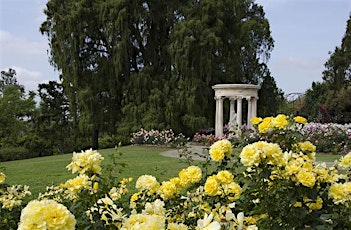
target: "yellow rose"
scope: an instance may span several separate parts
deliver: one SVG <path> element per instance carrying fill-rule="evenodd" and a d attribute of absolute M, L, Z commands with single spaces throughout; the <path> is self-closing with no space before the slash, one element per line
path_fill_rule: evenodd
<path fill-rule="evenodd" d="M 174 198 L 177 194 L 178 190 L 176 184 L 175 184 L 170 181 L 166 181 L 162 182 L 161 186 L 160 186 L 158 191 L 161 196 L 164 200 L 166 200 Z"/>
<path fill-rule="evenodd" d="M 347 168 L 351 167 L 351 152 L 348 153 L 348 154 L 340 158 L 339 166 L 341 166 L 343 168 Z M 0 181 L 1 183 L 1 178 Z"/>
<path fill-rule="evenodd" d="M 26 207 L 22 210 L 21 214 L 20 221 L 18 228 L 19 230 L 28 229 L 64 229 L 71 230 L 75 229 L 76 220 L 74 216 L 70 212 L 64 205 L 60 204 L 53 200 L 44 200 L 40 201 L 34 200 L 28 203 Z"/>
<path fill-rule="evenodd" d="M 346 200 L 346 195 L 347 195 L 344 191 L 344 185 L 339 183 L 335 183 L 330 186 L 328 194 L 329 198 L 333 199 L 333 201 L 335 204 L 344 203 Z"/>
<path fill-rule="evenodd" d="M 316 146 L 314 145 L 309 141 L 304 141 L 306 142 L 299 142 L 298 144 L 298 148 L 303 152 L 315 152 L 316 150 Z"/>
<path fill-rule="evenodd" d="M 230 141 L 223 139 L 225 140 L 220 140 L 214 143 L 210 148 L 209 153 L 212 159 L 213 160 L 218 162 L 219 161 L 223 160 L 225 156 L 230 156 L 232 152 L 232 145 Z"/>
<path fill-rule="evenodd" d="M 221 193 L 219 189 L 219 184 L 216 178 L 216 176 L 209 176 L 206 181 L 204 186 L 205 194 L 211 196 L 219 195 Z"/>
<path fill-rule="evenodd" d="M 202 177 L 202 173 L 201 168 L 200 168 L 197 166 L 189 166 L 189 167 L 180 171 L 178 175 L 179 175 L 181 187 L 182 186 L 186 187 L 192 183 L 196 183 L 200 181 Z"/>
<path fill-rule="evenodd" d="M 76 173 L 77 172 L 80 174 L 92 174 L 90 173 L 96 174 L 100 174 L 101 170 L 101 163 L 104 158 L 102 155 L 95 150 L 89 149 L 90 150 L 83 151 L 80 153 L 73 153 L 72 162 L 68 165 L 66 167 L 67 169 L 72 171 L 72 173 Z"/>
<path fill-rule="evenodd" d="M 260 163 L 260 153 L 256 146 L 252 144 L 249 144 L 243 148 L 241 153 L 240 154 L 241 163 L 246 166 L 252 166 L 252 165 Z"/>
<path fill-rule="evenodd" d="M 143 175 L 139 177 L 136 182 L 136 188 L 140 191 L 145 190 L 149 192 L 149 193 L 153 193 L 156 192 L 159 187 L 159 184 L 154 176 L 148 175 Z"/>
<path fill-rule="evenodd" d="M 167 230 L 188 230 L 188 226 L 184 225 L 186 224 L 178 223 L 169 223 L 167 227 Z"/>
<path fill-rule="evenodd" d="M 305 124 L 307 123 L 307 119 L 301 116 L 298 116 L 294 117 L 294 120 L 296 123 Z"/>
<path fill-rule="evenodd" d="M 303 185 L 307 187 L 308 187 L 312 188 L 315 184 L 316 179 L 313 173 L 308 171 L 300 170 L 298 174 L 296 175 L 298 182 L 299 182 Z"/>
<path fill-rule="evenodd" d="M 217 178 L 219 182 L 224 184 L 228 184 L 232 182 L 234 177 L 232 173 L 226 170 L 222 171 L 221 171 L 217 173 Z"/>
<path fill-rule="evenodd" d="M 67 180 L 65 183 L 60 185 L 63 188 L 68 190 L 66 191 L 72 195 L 75 195 L 79 193 L 82 189 L 89 188 L 91 188 L 92 183 L 89 178 L 88 176 L 83 174 L 84 175 L 79 175 L 76 177 L 72 179 Z"/>
<path fill-rule="evenodd" d="M 126 218 L 123 223 L 122 230 L 133 229 L 165 229 L 165 219 L 163 216 L 152 214 L 154 215 L 140 214 L 131 214 L 127 220 Z"/>
<path fill-rule="evenodd" d="M 6 177 L 4 173 L 0 172 L 0 184 L 4 183 L 6 179 Z"/>
<path fill-rule="evenodd" d="M 223 185 L 223 188 L 225 193 L 230 201 L 234 201 L 238 199 L 239 199 L 240 195 L 241 195 L 242 189 L 237 183 L 233 182 L 232 182 L 229 184 Z"/>
<path fill-rule="evenodd" d="M 211 148 L 209 152 L 212 160 L 216 161 L 218 162 L 223 160 L 225 155 L 224 156 L 224 151 L 222 149 L 218 148 Z"/>
<path fill-rule="evenodd" d="M 258 126 L 258 131 L 261 133 L 266 133 L 272 129 L 273 129 L 272 120 L 273 122 L 273 117 L 265 117 L 262 121 Z"/>
<path fill-rule="evenodd" d="M 287 119 L 287 116 L 283 114 L 280 114 L 276 116 L 273 120 L 273 125 L 275 128 L 282 129 L 288 126 L 289 123 Z"/>
<path fill-rule="evenodd" d="M 262 122 L 263 119 L 260 117 L 254 117 L 250 119 L 250 120 L 253 125 L 257 125 L 261 122 Z"/>
<path fill-rule="evenodd" d="M 323 205 L 323 201 L 321 197 L 318 196 L 315 202 L 307 197 L 304 197 L 304 202 L 305 202 L 307 207 L 311 210 L 319 210 L 321 209 Z"/>

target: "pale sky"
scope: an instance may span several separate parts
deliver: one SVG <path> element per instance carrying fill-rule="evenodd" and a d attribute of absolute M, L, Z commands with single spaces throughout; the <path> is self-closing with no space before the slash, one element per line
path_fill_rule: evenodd
<path fill-rule="evenodd" d="M 268 63 L 272 75 L 275 79 L 278 87 L 282 89 L 286 94 L 293 93 L 301 93 L 310 88 L 313 81 L 322 81 L 322 72 L 324 68 L 324 64 L 330 56 L 328 52 L 334 51 L 335 47 L 340 45 L 346 29 L 346 25 L 351 9 L 351 0 L 256 0 L 257 3 L 263 6 L 270 24 L 275 46 L 271 54 L 271 58 Z M 0 0 L 0 70 L 7 70 L 11 67 L 17 71 L 17 78 L 20 84 L 24 85 L 26 90 L 37 90 L 37 85 L 52 80 L 58 80 L 58 72 L 49 64 L 47 52 L 48 46 L 46 37 L 39 32 L 39 27 L 45 18 L 43 11 L 47 0 Z"/>

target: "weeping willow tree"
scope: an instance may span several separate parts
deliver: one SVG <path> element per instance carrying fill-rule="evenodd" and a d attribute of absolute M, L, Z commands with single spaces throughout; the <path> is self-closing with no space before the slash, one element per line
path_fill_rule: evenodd
<path fill-rule="evenodd" d="M 205 0 L 195 1 L 183 0 L 177 1 L 159 0 L 50 0 L 45 11 L 47 18 L 41 25 L 41 32 L 47 36 L 50 44 L 50 63 L 61 71 L 62 85 L 69 101 L 72 119 L 81 132 L 91 133 L 93 147 L 97 148 L 99 132 L 119 132 L 127 134 L 142 127 L 148 129 L 154 128 L 159 129 L 173 128 L 177 132 L 184 132 L 189 135 L 201 128 L 212 126 L 214 115 L 214 101 L 211 86 L 218 83 L 259 83 L 262 76 L 262 65 L 268 58 L 273 45 L 268 22 L 261 7 L 250 0 Z"/>
<path fill-rule="evenodd" d="M 83 133 L 90 132 L 92 139 L 92 148 L 98 148 L 98 139 L 99 131 L 112 131 L 117 128 L 121 113 L 122 84 L 129 75 L 129 67 L 130 37 L 130 31 L 128 11 L 134 7 L 126 1 L 65 0 L 50 0 L 45 11 L 47 18 L 42 24 L 40 29 L 42 33 L 48 36 L 50 47 L 50 61 L 61 73 L 62 85 L 70 103 L 71 115 L 76 126 Z"/>

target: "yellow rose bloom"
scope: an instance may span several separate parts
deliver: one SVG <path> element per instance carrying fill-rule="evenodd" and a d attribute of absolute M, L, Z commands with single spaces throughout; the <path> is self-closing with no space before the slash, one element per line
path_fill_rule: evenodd
<path fill-rule="evenodd" d="M 295 161 L 290 161 L 285 167 L 284 173 L 286 176 L 288 178 L 293 175 L 297 174 L 300 170 L 300 164 Z"/>
<path fill-rule="evenodd" d="M 224 156 L 224 151 L 222 149 L 216 148 L 211 148 L 209 152 L 212 160 L 213 160 L 218 162 L 223 160 L 225 155 Z"/>
<path fill-rule="evenodd" d="M 295 204 L 293 206 L 297 208 L 303 207 L 302 206 L 302 202 L 295 202 Z"/>
<path fill-rule="evenodd" d="M 72 179 L 67 180 L 65 183 L 60 185 L 62 188 L 67 189 L 67 191 L 73 195 L 76 194 L 85 188 L 90 188 L 92 183 L 87 175 L 80 175 Z"/>
<path fill-rule="evenodd" d="M 154 176 L 148 175 L 143 175 L 139 177 L 136 182 L 136 188 L 140 191 L 146 190 L 147 191 L 150 193 L 152 193 L 156 192 L 159 187 L 159 184 Z"/>
<path fill-rule="evenodd" d="M 341 167 L 345 169 L 346 168 L 347 168 L 351 167 L 351 152 L 350 152 L 344 156 L 340 158 L 339 165 Z M 0 180 L 1 182 L 1 178 Z"/>
<path fill-rule="evenodd" d="M 299 142 L 298 144 L 298 148 L 303 152 L 315 152 L 316 150 L 316 146 L 314 145 L 309 141 L 304 141 L 306 142 Z"/>
<path fill-rule="evenodd" d="M 215 196 L 220 194 L 221 193 L 219 189 L 219 184 L 216 178 L 216 176 L 209 176 L 206 181 L 204 186 L 205 194 L 209 196 Z"/>
<path fill-rule="evenodd" d="M 90 150 L 83 151 L 80 153 L 73 153 L 72 162 L 68 165 L 65 167 L 73 173 L 79 172 L 77 173 L 81 174 L 88 174 L 92 173 L 96 174 L 100 174 L 101 170 L 101 163 L 104 158 L 102 155 L 95 150 L 89 149 Z"/>
<path fill-rule="evenodd" d="M 294 120 L 296 123 L 305 124 L 307 123 L 307 119 L 301 116 L 298 116 L 294 117 Z"/>
<path fill-rule="evenodd" d="M 202 173 L 201 168 L 200 168 L 197 166 L 189 166 L 188 168 L 184 169 L 179 172 L 180 184 L 185 187 L 191 184 L 192 183 L 196 183 L 200 181 L 202 177 Z"/>
<path fill-rule="evenodd" d="M 263 119 L 260 117 L 254 117 L 250 119 L 250 120 L 253 125 L 257 125 L 261 122 L 262 122 Z"/>
<path fill-rule="evenodd" d="M 60 204 L 53 200 L 44 200 L 40 201 L 34 200 L 28 203 L 26 207 L 22 210 L 18 230 L 31 229 L 60 229 L 71 230 L 75 229 L 76 220 L 74 216 L 70 212 L 64 205 Z"/>
<path fill-rule="evenodd" d="M 138 193 L 134 193 L 131 197 L 130 200 L 131 202 L 135 202 L 139 197 L 140 194 L 141 196 L 142 192 L 136 192 Z"/>
<path fill-rule="evenodd" d="M 188 226 L 184 225 L 186 224 L 178 223 L 180 224 L 176 223 L 169 223 L 167 227 L 167 230 L 188 230 Z"/>
<path fill-rule="evenodd" d="M 287 116 L 283 114 L 280 114 L 278 115 L 274 118 L 272 122 L 273 122 L 273 125 L 275 128 L 282 129 L 288 126 L 289 123 L 287 119 Z"/>
<path fill-rule="evenodd" d="M 274 165 L 280 165 L 284 164 L 284 155 L 278 144 L 273 143 L 269 143 L 262 141 L 254 143 L 260 150 L 261 148 L 261 158 L 262 158 L 266 159 L 267 163 Z"/>
<path fill-rule="evenodd" d="M 335 183 L 330 186 L 328 194 L 329 198 L 331 198 L 335 204 L 342 204 L 346 202 L 351 200 L 351 182 L 347 182 L 343 184 L 339 183 Z"/>
<path fill-rule="evenodd" d="M 258 131 L 261 133 L 266 133 L 272 129 L 273 129 L 272 120 L 273 122 L 273 117 L 265 117 L 262 121 L 258 126 Z"/>
<path fill-rule="evenodd" d="M 316 179 L 313 173 L 309 171 L 300 170 L 296 177 L 298 181 L 299 182 L 303 185 L 307 187 L 308 187 L 312 188 L 315 184 Z"/>
<path fill-rule="evenodd" d="M 2 172 L 0 172 L 0 184 L 4 183 L 6 179 L 6 175 Z"/>
<path fill-rule="evenodd" d="M 222 170 L 224 171 L 219 171 L 217 174 L 217 179 L 220 183 L 225 184 L 229 184 L 234 181 L 233 180 L 234 177 L 232 173 L 226 170 Z"/>
<path fill-rule="evenodd" d="M 210 156 L 211 156 L 212 160 L 217 161 L 217 162 L 223 160 L 225 156 L 230 156 L 232 152 L 232 145 L 230 141 L 223 139 L 225 140 L 220 140 L 211 145 L 209 152 Z"/>
<path fill-rule="evenodd" d="M 162 216 L 157 215 L 137 214 L 131 214 L 128 219 L 125 220 L 121 229 L 123 230 L 140 229 L 165 230 L 165 218 Z"/>
<path fill-rule="evenodd" d="M 229 184 L 223 185 L 224 191 L 225 194 L 227 195 L 229 200 L 231 201 L 235 201 L 235 200 L 239 199 L 240 195 L 241 195 L 242 189 L 237 183 L 233 182 L 232 182 Z"/>
<path fill-rule="evenodd" d="M 318 165 L 312 170 L 316 173 L 317 177 L 317 181 L 324 182 L 329 182 L 328 180 L 330 176 L 328 170 L 324 167 L 320 166 L 322 165 Z"/>
<path fill-rule="evenodd" d="M 241 162 L 244 166 L 252 166 L 252 165 L 260 163 L 260 152 L 258 148 L 253 144 L 249 144 L 243 148 L 240 154 L 240 158 Z"/>
<path fill-rule="evenodd" d="M 178 191 L 176 184 L 175 184 L 170 181 L 164 181 L 159 188 L 158 192 L 164 200 L 172 199 L 173 198 L 177 195 Z"/>
<path fill-rule="evenodd" d="M 311 210 L 320 210 L 323 206 L 323 202 L 322 198 L 318 196 L 315 202 L 307 197 L 304 197 L 303 199 L 307 207 Z"/>

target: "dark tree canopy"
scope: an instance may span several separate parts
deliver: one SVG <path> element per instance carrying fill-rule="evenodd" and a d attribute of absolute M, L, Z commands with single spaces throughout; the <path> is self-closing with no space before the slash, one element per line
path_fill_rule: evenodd
<path fill-rule="evenodd" d="M 337 90 L 341 89 L 341 88 L 349 86 L 351 82 L 351 13 L 347 22 L 346 31 L 342 40 L 341 47 L 336 47 L 333 53 L 331 53 L 329 60 L 325 64 L 325 70 L 323 73 L 323 80 L 329 84 L 330 88 Z"/>
<path fill-rule="evenodd" d="M 98 147 L 97 139 L 100 132 L 111 133 L 118 131 L 126 135 L 142 127 L 149 129 L 154 128 L 159 129 L 172 128 L 177 132 L 193 133 L 199 129 L 213 126 L 214 114 L 214 105 L 212 85 L 220 83 L 249 83 L 258 84 L 262 82 L 265 67 L 264 63 L 268 58 L 273 46 L 269 25 L 262 8 L 252 0 L 211 0 L 191 1 L 185 0 L 177 1 L 157 0 L 131 1 L 115 0 L 50 0 L 45 11 L 47 18 L 41 27 L 41 32 L 48 37 L 50 46 L 50 59 L 52 64 L 61 71 L 62 84 L 70 106 L 70 113 L 80 129 L 92 133 L 92 144 L 94 148 Z"/>

